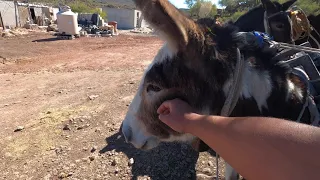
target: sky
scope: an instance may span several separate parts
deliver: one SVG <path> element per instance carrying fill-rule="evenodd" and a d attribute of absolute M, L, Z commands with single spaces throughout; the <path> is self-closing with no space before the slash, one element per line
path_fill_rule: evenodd
<path fill-rule="evenodd" d="M 187 6 L 188 5 L 184 4 L 185 0 L 168 0 L 176 6 L 176 7 L 181 8 L 187 8 Z M 213 4 L 214 4 L 218 5 L 216 6 L 219 7 L 218 2 L 218 0 L 211 0 Z"/>

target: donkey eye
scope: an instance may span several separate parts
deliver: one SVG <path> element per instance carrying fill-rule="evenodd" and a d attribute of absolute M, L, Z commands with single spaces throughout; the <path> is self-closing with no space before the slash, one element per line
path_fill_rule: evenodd
<path fill-rule="evenodd" d="M 151 84 L 150 83 L 147 87 L 147 92 L 151 91 L 156 92 L 162 91 L 161 90 L 161 88 L 155 85 Z"/>
<path fill-rule="evenodd" d="M 284 24 L 282 23 L 278 23 L 277 22 L 276 27 L 280 29 L 284 28 Z"/>

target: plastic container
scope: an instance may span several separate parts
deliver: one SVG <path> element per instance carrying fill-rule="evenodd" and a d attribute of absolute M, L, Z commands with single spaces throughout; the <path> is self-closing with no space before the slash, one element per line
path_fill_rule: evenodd
<path fill-rule="evenodd" d="M 77 19 L 78 17 L 78 13 L 76 13 L 72 12 L 70 7 L 66 6 L 62 8 L 61 7 L 61 11 L 57 13 L 57 23 L 59 31 L 60 34 L 73 35 L 78 35 L 81 28 L 82 27 L 78 27 L 78 23 Z"/>

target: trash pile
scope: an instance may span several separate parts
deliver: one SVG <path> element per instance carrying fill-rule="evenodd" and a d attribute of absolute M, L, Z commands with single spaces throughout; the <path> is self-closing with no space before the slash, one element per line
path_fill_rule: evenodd
<path fill-rule="evenodd" d="M 82 29 L 80 31 L 80 36 L 99 37 L 109 37 L 113 36 L 118 35 L 118 32 L 113 25 L 104 24 L 104 26 L 101 26 L 99 27 L 95 25 L 82 26 Z"/>
<path fill-rule="evenodd" d="M 148 27 L 142 27 L 140 28 L 136 28 L 130 31 L 130 32 L 135 33 L 137 33 L 150 34 L 154 32 L 153 29 L 152 29 Z"/>
<path fill-rule="evenodd" d="M 78 23 L 81 28 L 80 32 L 80 36 L 107 37 L 118 35 L 116 27 L 117 22 L 113 22 L 105 23 L 103 19 L 99 14 L 95 13 L 91 14 L 87 13 L 85 14 L 79 14 L 78 19 Z"/>

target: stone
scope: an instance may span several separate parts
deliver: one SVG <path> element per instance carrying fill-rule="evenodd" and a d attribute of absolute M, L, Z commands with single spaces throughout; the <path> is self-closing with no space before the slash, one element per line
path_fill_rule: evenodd
<path fill-rule="evenodd" d="M 93 146 L 91 150 L 91 153 L 95 152 L 98 148 L 97 146 Z"/>
<path fill-rule="evenodd" d="M 47 31 L 50 32 L 51 31 L 58 32 L 58 25 L 56 24 L 51 24 L 47 27 Z"/>
<path fill-rule="evenodd" d="M 89 98 L 89 100 L 93 100 L 99 97 L 99 95 L 91 95 L 87 98 Z"/>
<path fill-rule="evenodd" d="M 203 171 L 205 174 L 211 174 L 212 172 L 213 171 L 209 168 L 204 168 Z"/>
<path fill-rule="evenodd" d="M 115 157 L 111 163 L 112 166 L 116 166 L 119 162 L 119 160 L 116 156 L 116 159 Z"/>
<path fill-rule="evenodd" d="M 69 124 L 65 124 L 67 125 L 64 125 L 63 130 L 71 130 Z"/>
<path fill-rule="evenodd" d="M 209 160 L 208 165 L 212 167 L 214 166 L 214 163 L 211 161 L 210 162 Z"/>
<path fill-rule="evenodd" d="M 13 131 L 15 132 L 22 131 L 24 128 L 24 126 L 17 126 L 15 130 Z"/>
<path fill-rule="evenodd" d="M 217 178 L 214 176 L 210 176 L 203 174 L 197 174 L 196 177 L 197 180 L 211 180 Z"/>
<path fill-rule="evenodd" d="M 95 160 L 95 156 L 89 156 L 90 161 L 91 161 Z"/>
<path fill-rule="evenodd" d="M 10 158 L 14 156 L 10 153 L 8 152 L 7 152 L 5 153 L 5 157 Z"/>
<path fill-rule="evenodd" d="M 128 164 L 130 166 L 132 166 L 134 163 L 134 159 L 132 158 L 130 158 Z"/>
<path fill-rule="evenodd" d="M 117 166 L 115 169 L 115 173 L 116 175 L 119 171 L 119 168 Z"/>
<path fill-rule="evenodd" d="M 60 173 L 58 177 L 61 179 L 63 179 L 69 176 L 67 175 L 69 174 L 64 173 Z"/>

